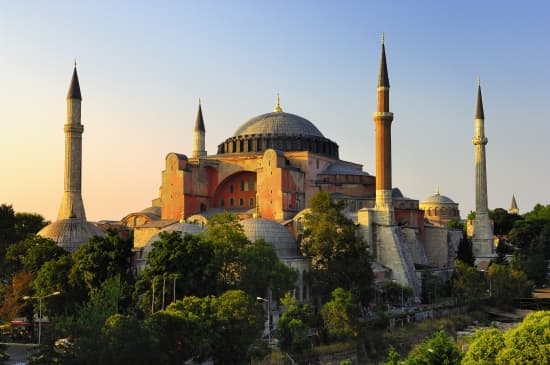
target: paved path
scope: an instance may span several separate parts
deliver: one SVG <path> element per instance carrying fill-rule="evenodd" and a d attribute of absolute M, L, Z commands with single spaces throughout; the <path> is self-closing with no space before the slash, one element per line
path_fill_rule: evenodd
<path fill-rule="evenodd" d="M 6 361 L 6 365 L 25 364 L 27 363 L 27 355 L 38 346 L 35 344 L 30 344 L 8 343 L 4 343 L 8 346 L 7 352 L 10 356 L 9 360 Z"/>

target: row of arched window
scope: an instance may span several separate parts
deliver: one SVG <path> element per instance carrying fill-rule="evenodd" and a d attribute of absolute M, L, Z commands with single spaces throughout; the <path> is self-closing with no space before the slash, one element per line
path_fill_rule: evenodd
<path fill-rule="evenodd" d="M 233 198 L 229 198 L 228 201 L 228 207 L 235 207 L 236 205 L 236 200 Z M 238 207 L 245 207 L 245 199 L 241 197 L 242 198 L 238 198 Z M 255 198 L 251 197 L 248 202 L 248 207 L 255 207 Z M 226 203 L 225 199 L 221 199 L 220 202 L 220 207 L 225 207 Z"/>

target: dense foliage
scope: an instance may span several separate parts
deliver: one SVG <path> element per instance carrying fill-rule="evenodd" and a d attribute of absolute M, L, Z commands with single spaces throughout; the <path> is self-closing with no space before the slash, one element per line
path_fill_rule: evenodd
<path fill-rule="evenodd" d="M 342 213 L 344 207 L 343 202 L 336 202 L 331 199 L 329 193 L 321 192 L 312 198 L 309 212 L 305 214 L 303 221 L 304 231 L 301 246 L 302 253 L 306 256 L 311 258 L 313 284 L 315 293 L 321 297 L 323 301 L 327 301 L 335 288 L 342 288 L 350 291 L 361 305 L 366 305 L 372 296 L 373 273 L 371 266 L 372 261 L 366 242 L 358 232 L 355 224 Z"/>
<path fill-rule="evenodd" d="M 546 364 L 550 363 L 550 311 L 542 311 L 532 313 L 526 316 L 520 324 L 504 333 L 494 329 L 485 330 L 477 332 L 464 357 L 463 364 L 467 365 L 480 364 Z"/>

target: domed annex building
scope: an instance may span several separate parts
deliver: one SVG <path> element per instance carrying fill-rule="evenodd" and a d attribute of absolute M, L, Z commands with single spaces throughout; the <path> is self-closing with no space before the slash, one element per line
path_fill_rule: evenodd
<path fill-rule="evenodd" d="M 460 215 L 458 207 L 458 203 L 456 203 L 450 198 L 439 193 L 438 189 L 436 193 L 420 202 L 420 209 L 423 210 L 426 221 L 435 226 L 447 226 L 451 221 L 460 220 Z"/>

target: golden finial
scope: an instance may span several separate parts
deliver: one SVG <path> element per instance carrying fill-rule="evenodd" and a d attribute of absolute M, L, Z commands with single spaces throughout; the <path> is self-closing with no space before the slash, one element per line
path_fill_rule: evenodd
<path fill-rule="evenodd" d="M 438 186 L 436 189 L 436 195 L 440 195 L 440 190 Z"/>
<path fill-rule="evenodd" d="M 77 66 L 77 61 L 75 57 L 74 62 L 74 68 L 78 67 Z"/>
<path fill-rule="evenodd" d="M 480 79 L 478 76 L 477 81 L 477 86 L 480 87 Z"/>
<path fill-rule="evenodd" d="M 280 105 L 280 97 L 278 92 L 277 94 L 277 100 L 276 105 L 274 109 L 274 112 L 281 112 L 283 111 Z"/>
<path fill-rule="evenodd" d="M 382 33 L 381 40 L 382 45 L 384 45 L 385 36 L 383 31 Z"/>
<path fill-rule="evenodd" d="M 201 99 L 199 96 L 198 101 L 200 107 L 201 104 Z"/>

